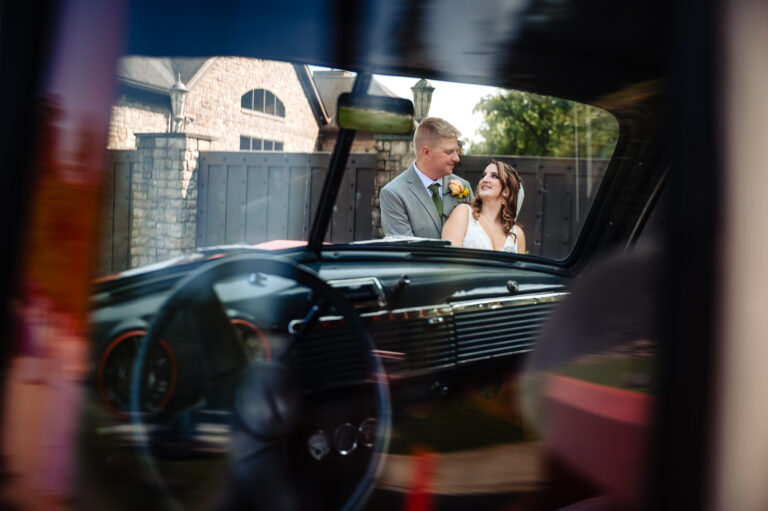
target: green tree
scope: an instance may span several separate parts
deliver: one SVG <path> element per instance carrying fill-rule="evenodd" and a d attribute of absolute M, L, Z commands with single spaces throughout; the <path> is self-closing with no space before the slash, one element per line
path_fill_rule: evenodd
<path fill-rule="evenodd" d="M 526 156 L 544 156 L 569 157 L 590 155 L 594 158 L 607 158 L 611 156 L 618 138 L 618 124 L 610 114 L 598 108 L 568 100 L 517 91 L 508 91 L 494 95 L 486 96 L 474 107 L 474 112 L 481 112 L 485 119 L 479 130 L 482 140 L 471 144 L 466 151 L 470 154 L 504 154 Z"/>

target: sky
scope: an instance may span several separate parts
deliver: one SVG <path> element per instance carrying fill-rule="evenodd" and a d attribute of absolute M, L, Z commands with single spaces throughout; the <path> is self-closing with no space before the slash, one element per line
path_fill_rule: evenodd
<path fill-rule="evenodd" d="M 477 141 L 481 138 L 475 133 L 483 121 L 481 113 L 473 114 L 472 110 L 481 98 L 491 94 L 495 94 L 502 90 L 495 87 L 439 81 L 429 79 L 429 83 L 435 88 L 430 106 L 429 115 L 443 118 L 455 126 L 462 134 L 460 138 L 470 141 Z M 395 94 L 401 97 L 413 100 L 412 88 L 420 77 L 409 77 L 382 75 L 374 75 L 375 79 L 383 84 Z M 309 66 L 311 70 L 325 70 L 329 68 L 316 66 Z"/>
<path fill-rule="evenodd" d="M 435 89 L 429 111 L 429 115 L 443 118 L 458 128 L 462 134 L 461 138 L 476 141 L 481 138 L 475 134 L 482 122 L 482 117 L 480 113 L 473 114 L 472 110 L 480 99 L 488 95 L 497 93 L 500 89 L 494 87 L 463 84 L 433 80 L 427 80 Z M 381 75 L 375 75 L 376 79 L 382 83 L 394 93 L 409 100 L 413 98 L 411 88 L 417 82 L 419 78 L 407 77 L 397 77 Z"/>

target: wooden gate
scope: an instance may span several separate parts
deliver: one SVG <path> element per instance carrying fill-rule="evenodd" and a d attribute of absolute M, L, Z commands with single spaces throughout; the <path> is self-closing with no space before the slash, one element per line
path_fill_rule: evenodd
<path fill-rule="evenodd" d="M 254 244 L 275 239 L 307 240 L 308 235 L 330 161 L 330 153 L 318 153 L 209 152 L 200 154 L 199 169 L 196 247 L 238 243 Z M 354 153 L 350 157 L 326 240 L 340 243 L 372 238 L 371 206 L 374 186 L 376 154 Z"/>
<path fill-rule="evenodd" d="M 546 157 L 521 157 L 464 155 L 454 170 L 456 174 L 467 179 L 475 190 L 484 169 L 491 158 L 513 164 L 517 169 L 524 184 L 525 196 L 518 220 L 525 234 L 528 253 L 554 259 L 563 259 L 569 255 L 588 213 L 608 164 L 608 160 L 594 160 Z"/>
<path fill-rule="evenodd" d="M 330 153 L 310 153 L 210 152 L 201 154 L 199 162 L 196 247 L 238 243 L 252 244 L 275 239 L 306 240 L 329 164 Z M 555 259 L 567 257 L 580 231 L 608 164 L 608 160 L 592 160 L 588 168 L 586 160 L 542 157 L 497 157 L 517 166 L 524 183 L 526 194 L 519 220 L 525 232 L 529 253 Z M 98 276 L 122 271 L 130 267 L 131 223 L 131 175 L 137 158 L 136 151 L 108 151 L 101 242 L 98 264 Z M 353 153 L 349 160 L 326 241 L 340 243 L 373 238 L 372 217 L 376 154 Z M 463 155 L 454 172 L 469 180 L 474 189 L 491 156 Z"/>
<path fill-rule="evenodd" d="M 101 276 L 129 269 L 130 261 L 131 198 L 131 188 L 132 170 L 137 158 L 135 150 L 109 150 L 106 157 L 105 181 L 104 186 L 100 240 L 100 248 L 97 264 L 97 275 Z"/>

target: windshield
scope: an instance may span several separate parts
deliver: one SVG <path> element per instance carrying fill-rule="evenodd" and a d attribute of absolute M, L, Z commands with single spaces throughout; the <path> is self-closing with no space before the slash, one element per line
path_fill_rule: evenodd
<path fill-rule="evenodd" d="M 353 88 L 354 72 L 248 58 L 156 58 L 127 56 L 120 59 L 117 74 L 119 92 L 112 109 L 108 147 L 108 192 L 105 197 L 99 274 L 103 275 L 190 254 L 204 247 L 237 244 L 277 250 L 306 243 L 340 129 L 336 119 L 337 97 Z M 414 238 L 444 239 L 445 250 L 453 250 L 452 245 L 481 250 L 528 254 L 555 260 L 567 258 L 576 243 L 618 139 L 618 123 L 604 110 L 567 100 L 493 87 L 398 76 L 374 75 L 368 93 L 374 95 L 416 99 L 416 128 L 424 117 L 437 118 L 456 131 L 451 136 L 414 143 L 414 136 L 356 132 L 325 242 L 339 244 L 377 240 L 400 242 Z M 438 185 L 436 195 L 429 191 L 430 180 Z"/>

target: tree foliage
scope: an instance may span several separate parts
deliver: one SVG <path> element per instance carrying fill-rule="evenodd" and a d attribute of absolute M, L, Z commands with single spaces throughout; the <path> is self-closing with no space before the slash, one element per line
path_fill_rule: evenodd
<path fill-rule="evenodd" d="M 475 107 L 473 112 L 481 112 L 485 119 L 479 130 L 482 140 L 471 144 L 466 152 L 477 154 L 502 154 L 526 156 L 583 157 L 588 154 L 593 158 L 609 158 L 614 150 L 618 135 L 618 124 L 610 114 L 600 109 L 568 100 L 517 91 L 508 91 L 495 95 L 485 96 Z"/>

